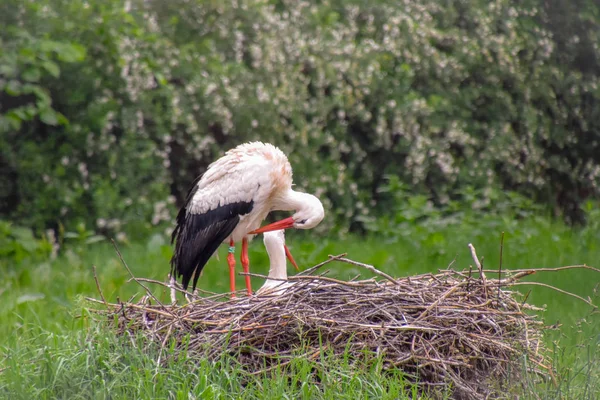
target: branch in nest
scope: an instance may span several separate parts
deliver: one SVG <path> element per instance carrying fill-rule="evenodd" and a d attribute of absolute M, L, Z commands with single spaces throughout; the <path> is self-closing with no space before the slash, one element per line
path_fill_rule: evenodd
<path fill-rule="evenodd" d="M 337 261 L 348 263 L 353 265 L 358 266 L 365 268 L 373 273 L 382 277 L 397 285 L 399 284 L 397 280 L 393 278 L 389 275 L 381 271 L 370 265 L 358 262 L 345 258 L 337 258 Z"/>
<path fill-rule="evenodd" d="M 108 304 L 104 296 L 100 286 L 96 271 L 96 266 L 94 265 L 92 266 L 93 270 L 94 280 L 95 280 L 96 286 L 102 300 L 107 307 L 108 305 Z"/>
<path fill-rule="evenodd" d="M 514 282 L 510 284 L 514 286 L 519 285 L 533 285 L 545 287 L 556 291 L 560 293 L 568 295 L 578 299 L 584 302 L 589 305 L 595 309 L 599 308 L 597 306 L 591 302 L 591 299 L 586 299 L 576 294 L 563 290 L 551 285 L 539 282 Z"/>
<path fill-rule="evenodd" d="M 129 268 L 122 255 L 114 239 L 110 239 L 117 253 L 122 264 L 129 274 L 133 280 L 145 290 L 147 294 L 155 300 L 163 309 L 168 310 L 168 308 L 163 305 L 158 299 L 150 290 L 148 287 L 147 287 L 137 279 Z"/>

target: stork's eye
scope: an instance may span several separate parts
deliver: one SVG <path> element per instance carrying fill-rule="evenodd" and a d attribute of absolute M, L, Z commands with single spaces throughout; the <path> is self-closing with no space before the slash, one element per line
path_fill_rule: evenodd
<path fill-rule="evenodd" d="M 305 219 L 302 220 L 297 222 L 297 224 L 304 224 L 308 221 Z"/>

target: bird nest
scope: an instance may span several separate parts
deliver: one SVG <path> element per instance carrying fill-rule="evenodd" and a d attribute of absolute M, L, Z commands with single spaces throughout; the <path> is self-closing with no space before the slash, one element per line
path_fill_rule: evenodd
<path fill-rule="evenodd" d="M 449 392 L 453 398 L 480 399 L 504 393 L 526 373 L 534 373 L 545 378 L 553 376 L 550 360 L 542 339 L 543 324 L 535 314 L 539 308 L 526 304 L 524 298 L 511 289 L 523 277 L 532 274 L 537 270 L 494 271 L 495 279 L 487 278 L 471 246 L 476 268 L 460 271 L 448 268 L 436 274 L 426 274 L 396 279 L 370 266 L 352 261 L 340 256 L 330 256 L 329 260 L 288 279 L 294 283 L 281 294 L 230 298 L 228 294 L 201 297 L 195 296 L 193 301 L 182 305 L 161 303 L 144 283 L 153 282 L 174 290 L 162 282 L 132 278 L 147 291 L 138 302 L 107 303 L 102 295 L 102 300 L 89 299 L 105 306 L 95 311 L 111 315 L 107 320 L 121 334 L 142 333 L 149 343 L 156 343 L 163 347 L 174 345 L 175 349 L 216 360 L 225 354 L 233 356 L 249 374 L 267 373 L 274 368 L 284 368 L 299 356 L 313 361 L 316 368 L 321 368 L 322 354 L 343 356 L 357 362 L 380 359 L 385 370 L 400 370 L 407 380 L 435 398 Z M 369 270 L 377 277 L 372 279 L 343 281 L 325 276 L 319 269 L 333 260 L 351 263 Z M 592 268 L 586 266 L 563 268 Z"/>

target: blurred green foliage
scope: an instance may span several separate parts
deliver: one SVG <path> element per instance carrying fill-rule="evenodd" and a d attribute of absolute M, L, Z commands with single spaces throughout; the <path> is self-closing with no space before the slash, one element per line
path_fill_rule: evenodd
<path fill-rule="evenodd" d="M 22 262 L 27 259 L 40 260 L 47 260 L 53 251 L 52 243 L 45 239 L 36 239 L 31 229 L 27 228 L 13 226 L 8 222 L 0 220 L 0 259 L 9 259 L 17 264 Z"/>
<path fill-rule="evenodd" d="M 459 207 L 482 203 L 486 209 L 540 205 L 572 222 L 585 221 L 584 202 L 600 194 L 600 7 L 596 1 L 493 0 L 403 1 L 324 0 L 317 2 L 282 0 L 193 1 L 113 0 L 4 0 L 0 10 L 0 216 L 40 232 L 47 228 L 110 234 L 126 231 L 130 237 L 145 236 L 151 226 L 170 227 L 176 204 L 180 204 L 192 180 L 228 148 L 252 139 L 276 143 L 290 156 L 297 186 L 321 197 L 330 215 L 320 229 L 329 230 L 337 220 L 340 231 L 398 231 L 404 222 L 429 216 L 459 219 Z"/>

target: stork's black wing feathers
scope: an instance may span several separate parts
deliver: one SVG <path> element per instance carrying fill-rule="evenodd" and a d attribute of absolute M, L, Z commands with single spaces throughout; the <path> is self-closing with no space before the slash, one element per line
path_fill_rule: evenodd
<path fill-rule="evenodd" d="M 178 277 L 182 276 L 182 285 L 186 290 L 193 275 L 192 291 L 195 288 L 201 271 L 209 259 L 219 246 L 232 232 L 239 222 L 241 216 L 249 213 L 253 207 L 253 201 L 248 202 L 239 202 L 223 205 L 201 214 L 190 213 L 185 205 L 178 213 L 176 227 L 172 235 L 172 241 L 175 241 L 175 250 L 171 262 L 171 271 L 172 277 L 176 272 Z M 192 190 L 188 195 L 188 204 L 196 191 Z"/>

